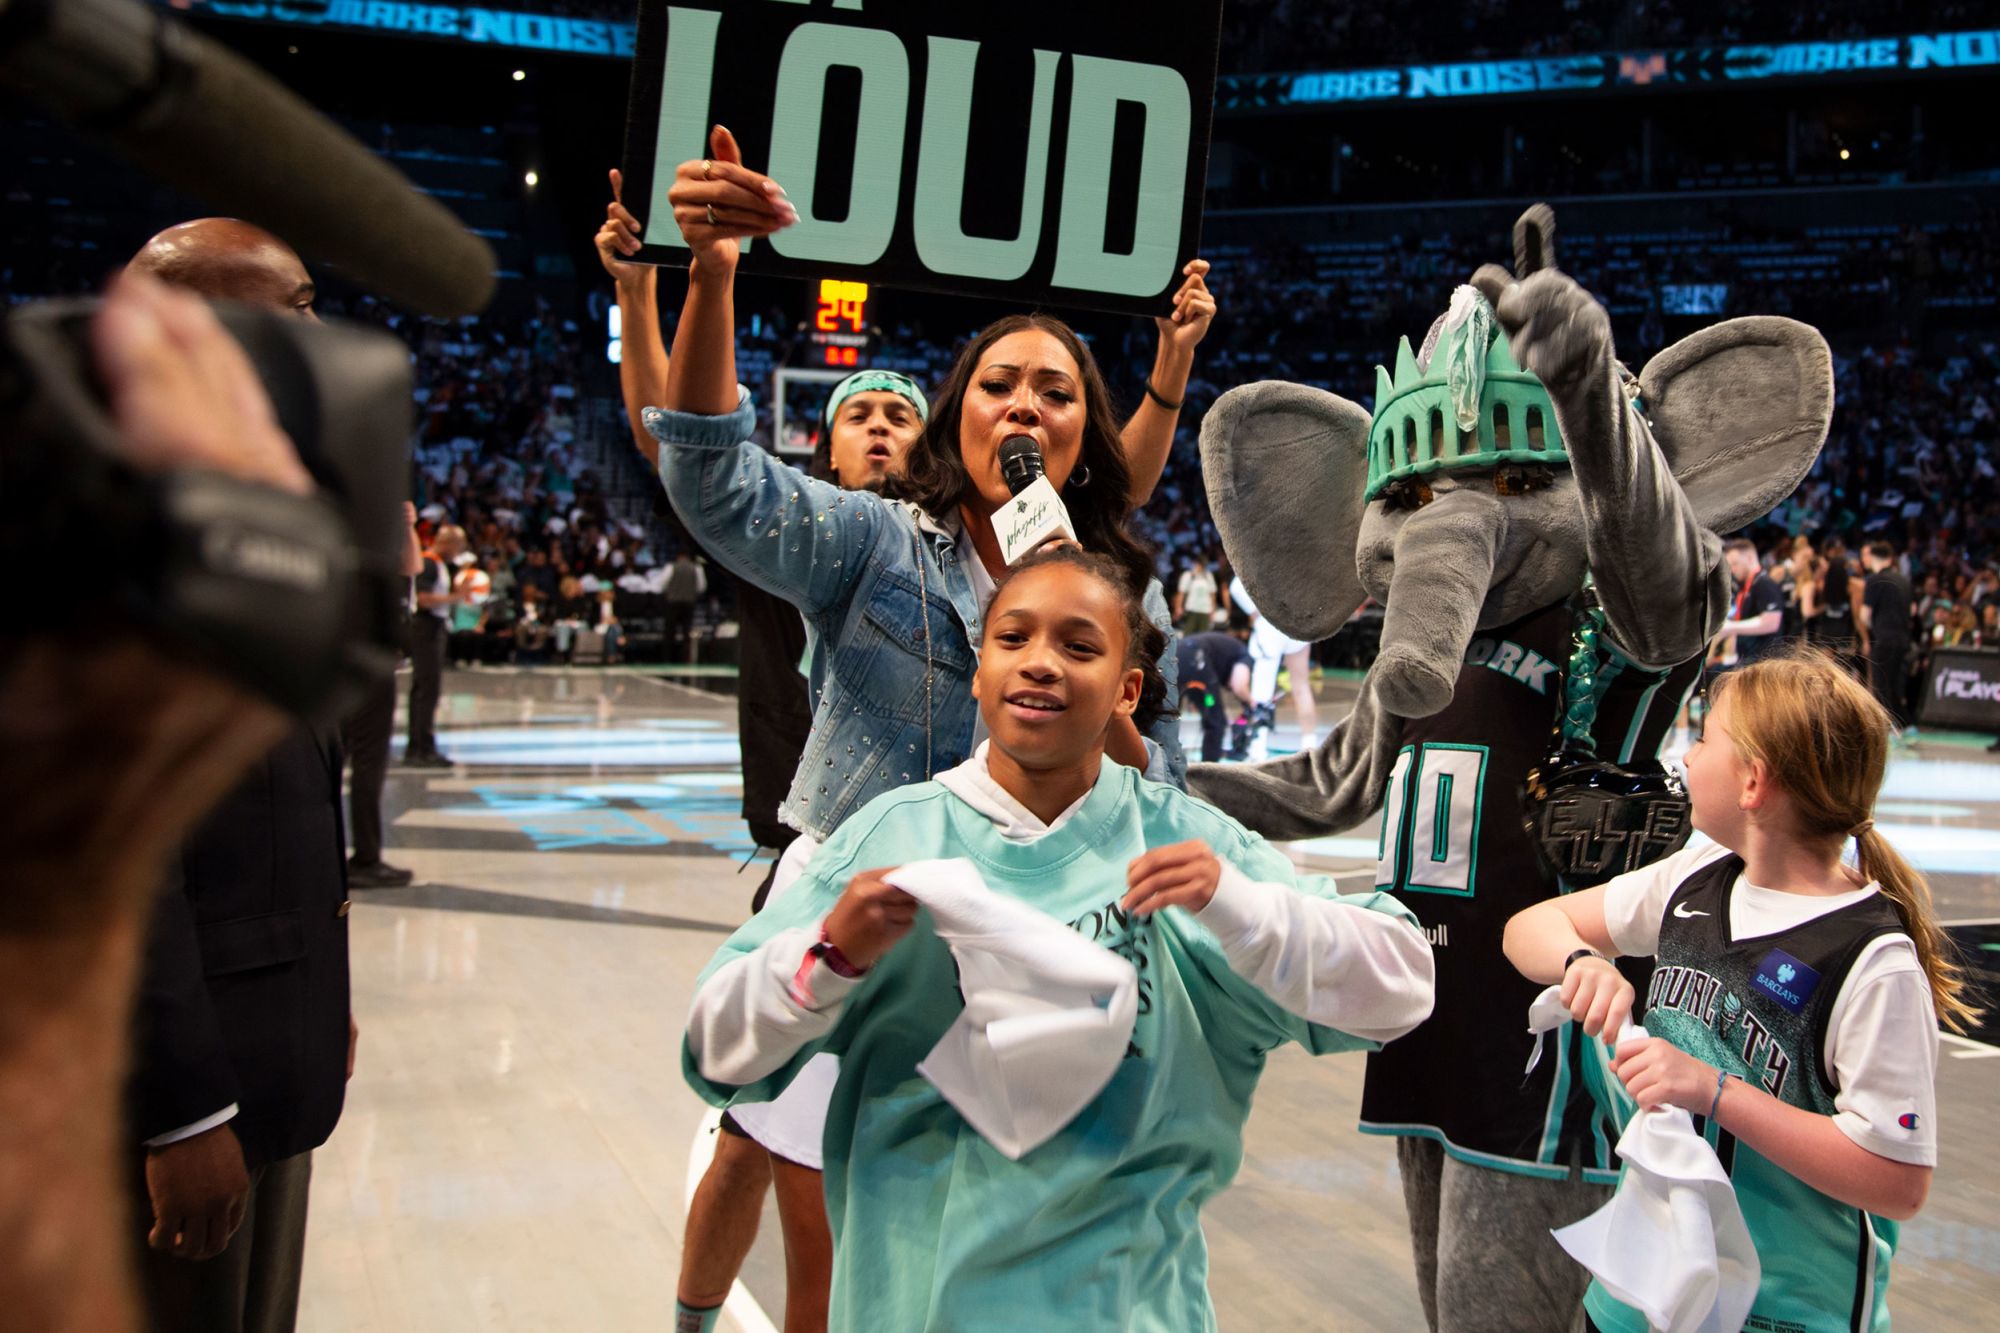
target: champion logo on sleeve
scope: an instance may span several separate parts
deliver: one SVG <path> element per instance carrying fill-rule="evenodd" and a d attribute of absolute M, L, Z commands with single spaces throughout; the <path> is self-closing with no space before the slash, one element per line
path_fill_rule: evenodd
<path fill-rule="evenodd" d="M 1919 1120 L 1918 1113 L 1908 1112 L 1899 1116 L 1897 1122 L 1900 1127 L 1908 1131 L 1914 1131 L 1918 1128 Z"/>

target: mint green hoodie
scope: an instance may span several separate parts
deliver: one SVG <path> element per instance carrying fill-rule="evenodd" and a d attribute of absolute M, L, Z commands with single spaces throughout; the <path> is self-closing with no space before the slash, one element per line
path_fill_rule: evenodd
<path fill-rule="evenodd" d="M 724 1104 L 773 1098 L 815 1052 L 842 1057 L 825 1133 L 826 1198 L 836 1243 L 830 1327 L 869 1330 L 1187 1330 L 1214 1328 L 1199 1208 L 1235 1177 L 1242 1155 L 1242 1129 L 1267 1052 L 1287 1040 L 1319 1053 L 1372 1049 L 1375 1043 L 1294 1014 L 1232 967 L 1264 956 L 1274 989 L 1313 994 L 1295 1006 L 1392 1036 L 1429 1014 L 1429 957 L 1412 916 L 1382 893 L 1340 896 L 1320 877 L 1298 875 L 1288 858 L 1217 810 L 1108 761 L 1084 803 L 1038 841 L 1004 839 L 991 820 L 937 782 L 912 785 L 875 799 L 845 822 L 810 862 L 800 882 L 734 935 L 703 974 L 694 1032 L 704 1032 L 704 1002 L 728 988 L 714 976 L 732 964 L 754 998 L 725 1017 L 738 1041 L 785 1061 L 776 1071 L 738 1088 L 703 1076 L 700 1042 L 693 1032 L 683 1055 L 688 1081 L 707 1101 Z M 819 926 L 855 873 L 940 857 L 968 857 L 990 888 L 1029 903 L 1134 962 L 1139 980 L 1138 1016 L 1126 1057 L 1104 1091 L 1054 1138 L 1011 1162 L 969 1126 L 916 1069 L 963 1008 L 950 952 L 921 912 L 914 930 L 856 983 L 811 968 L 815 993 L 840 998 L 807 1009 L 779 996 Z M 1199 918 L 1177 907 L 1151 918 L 1131 918 L 1120 907 L 1129 863 L 1148 849 L 1202 838 L 1225 863 L 1224 888 Z M 1285 914 L 1270 912 L 1282 886 L 1336 904 L 1275 902 L 1322 918 L 1306 978 L 1297 963 L 1278 961 Z M 824 1032 L 792 1048 L 802 1029 Z"/>

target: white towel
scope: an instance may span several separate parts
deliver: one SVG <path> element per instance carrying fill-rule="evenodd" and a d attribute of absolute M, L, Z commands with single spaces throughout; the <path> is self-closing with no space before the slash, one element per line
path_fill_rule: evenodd
<path fill-rule="evenodd" d="M 1762 1270 L 1729 1178 L 1706 1140 L 1695 1132 L 1690 1114 L 1681 1108 L 1663 1107 L 1634 1115 L 1616 1148 L 1628 1169 L 1610 1203 L 1588 1217 L 1551 1234 L 1616 1299 L 1643 1312 L 1651 1329 L 1667 1333 L 1738 1333 L 1753 1306 Z M 1568 1017 L 1553 1017 L 1552 1008 L 1560 1009 L 1559 987 L 1551 986 L 1531 1006 L 1529 1029 L 1539 1036 Z M 1643 1028 L 1628 1023 L 1619 1035 L 1618 1046 L 1647 1038 Z"/>
<path fill-rule="evenodd" d="M 969 860 L 955 859 L 911 863 L 884 878 L 924 904 L 957 963 L 966 1008 L 917 1069 L 982 1136 L 1010 1159 L 1018 1159 L 1059 1132 L 1105 1088 L 1125 1054 L 1137 1013 L 1137 977 L 1131 963 L 1024 903 L 992 892 Z"/>
<path fill-rule="evenodd" d="M 1561 998 L 1561 986 L 1556 985 L 1547 987 L 1530 1005 L 1528 1032 L 1536 1038 L 1523 1077 L 1533 1072 L 1543 1055 L 1547 1033 L 1572 1020 L 1569 1010 Z"/>

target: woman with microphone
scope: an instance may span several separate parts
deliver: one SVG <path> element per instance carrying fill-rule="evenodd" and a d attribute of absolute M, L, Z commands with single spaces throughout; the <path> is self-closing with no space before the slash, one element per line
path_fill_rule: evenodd
<path fill-rule="evenodd" d="M 718 127 L 711 160 L 683 163 L 668 197 L 692 257 L 688 293 L 669 364 L 665 404 L 644 418 L 660 445 L 660 471 L 669 497 L 700 543 L 734 573 L 798 604 L 811 626 L 814 730 L 781 815 L 817 844 L 869 798 L 963 762 L 978 739 L 970 682 L 986 604 L 1005 565 L 994 518 L 1012 498 L 999 458 L 1009 439 L 1030 439 L 1082 545 L 1113 558 L 1140 592 L 1154 583 L 1151 553 L 1126 525 L 1136 494 L 1149 492 L 1166 455 L 1161 447 L 1143 486 L 1135 486 L 1126 438 L 1157 439 L 1156 403 L 1122 433 L 1096 360 L 1065 323 L 1044 315 L 1013 315 L 986 328 L 964 349 L 930 404 L 924 439 L 910 456 L 901 501 L 846 491 L 815 481 L 750 441 L 753 416 L 746 394 L 739 396 L 734 355 L 733 281 L 740 238 L 767 236 L 798 219 L 779 184 L 742 166 L 733 138 Z M 1166 326 L 1182 374 L 1215 309 L 1195 261 Z M 1135 731 L 1112 739 L 1114 758 L 1178 782 L 1185 766 L 1169 718 L 1143 743 Z M 1149 597 L 1164 628 L 1165 602 L 1154 585 Z"/>

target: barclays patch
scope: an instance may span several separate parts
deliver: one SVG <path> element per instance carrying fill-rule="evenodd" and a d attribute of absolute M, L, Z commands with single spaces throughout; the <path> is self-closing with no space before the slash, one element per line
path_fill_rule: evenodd
<path fill-rule="evenodd" d="M 1773 949 L 1759 964 L 1753 978 L 1754 987 L 1793 1014 L 1801 1014 L 1821 979 L 1818 972 L 1782 950 Z"/>

